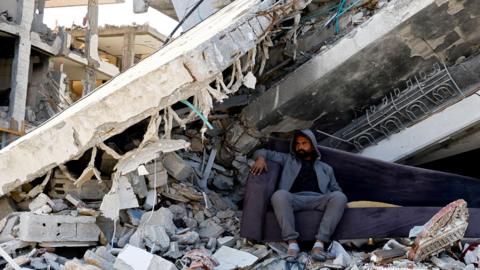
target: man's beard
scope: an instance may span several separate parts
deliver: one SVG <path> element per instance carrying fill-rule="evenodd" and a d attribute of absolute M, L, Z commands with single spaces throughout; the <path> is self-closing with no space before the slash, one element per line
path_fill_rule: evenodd
<path fill-rule="evenodd" d="M 307 152 L 303 150 L 297 150 L 296 153 L 297 157 L 302 158 L 300 159 L 304 159 L 312 156 L 312 153 L 311 152 Z"/>

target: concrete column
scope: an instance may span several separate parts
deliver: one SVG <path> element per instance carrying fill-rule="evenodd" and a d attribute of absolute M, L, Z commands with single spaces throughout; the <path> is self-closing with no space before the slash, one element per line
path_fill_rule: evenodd
<path fill-rule="evenodd" d="M 88 0 L 88 26 L 86 38 L 86 55 L 88 66 L 86 69 L 84 84 L 83 95 L 84 95 L 94 90 L 96 86 L 96 69 L 99 65 L 98 44 L 98 0 Z"/>
<path fill-rule="evenodd" d="M 135 54 L 134 47 L 135 49 L 134 43 L 135 45 L 135 33 L 133 32 L 128 32 L 124 34 L 123 48 L 122 63 L 122 67 L 121 71 L 124 71 L 130 67 L 134 65 L 134 60 Z"/>
<path fill-rule="evenodd" d="M 10 128 L 17 130 L 21 130 L 25 117 L 25 111 L 28 88 L 28 82 L 30 67 L 30 58 L 31 48 L 30 33 L 34 15 L 35 1 L 33 0 L 18 0 L 18 11 L 17 24 L 19 24 L 19 35 L 15 42 L 14 57 L 12 65 L 11 86 L 9 116 L 11 120 L 11 124 Z"/>

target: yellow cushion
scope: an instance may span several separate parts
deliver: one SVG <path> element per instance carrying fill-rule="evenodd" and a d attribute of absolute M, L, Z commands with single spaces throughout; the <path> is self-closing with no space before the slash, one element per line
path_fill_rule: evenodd
<path fill-rule="evenodd" d="M 348 202 L 347 207 L 350 208 L 363 208 L 382 207 L 400 207 L 400 206 L 392 204 L 374 201 L 355 201 L 351 202 Z"/>

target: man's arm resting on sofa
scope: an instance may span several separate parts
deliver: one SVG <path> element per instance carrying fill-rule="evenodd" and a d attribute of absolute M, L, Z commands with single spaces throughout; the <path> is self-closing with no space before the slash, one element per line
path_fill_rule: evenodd
<path fill-rule="evenodd" d="M 253 165 L 251 169 L 251 173 L 254 175 L 258 175 L 265 171 L 268 171 L 268 166 L 266 160 L 270 160 L 278 163 L 282 165 L 283 166 L 288 158 L 288 154 L 283 153 L 269 150 L 265 149 L 259 149 L 254 153 L 253 158 L 256 160 L 254 165 Z"/>

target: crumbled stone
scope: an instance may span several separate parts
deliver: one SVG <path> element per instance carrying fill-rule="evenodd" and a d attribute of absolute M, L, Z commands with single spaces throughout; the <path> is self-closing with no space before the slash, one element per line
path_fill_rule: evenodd
<path fill-rule="evenodd" d="M 177 220 L 181 219 L 187 216 L 187 211 L 184 205 L 182 204 L 174 204 L 169 207 L 169 210 L 173 213 L 173 217 L 176 221 Z"/>
<path fill-rule="evenodd" d="M 214 177 L 213 184 L 217 189 L 222 190 L 230 190 L 233 188 L 234 182 L 232 177 L 230 177 L 220 174 L 218 174 Z"/>
<path fill-rule="evenodd" d="M 163 159 L 163 164 L 168 172 L 169 175 L 178 180 L 185 180 L 189 178 L 192 174 L 193 172 L 193 168 L 186 163 L 178 154 L 172 152 L 165 155 Z"/>
<path fill-rule="evenodd" d="M 164 227 L 160 225 L 147 225 L 143 230 L 143 235 L 146 247 L 153 250 L 155 252 L 159 250 L 161 251 L 165 251 L 169 248 L 170 240 L 170 239 Z"/>
<path fill-rule="evenodd" d="M 175 224 L 173 222 L 173 215 L 171 211 L 167 208 L 162 207 L 158 210 L 153 212 L 145 212 L 142 216 L 140 223 L 143 226 L 152 225 L 156 225 L 163 226 L 168 234 L 168 235 L 172 236 L 175 234 L 176 228 Z"/>
<path fill-rule="evenodd" d="M 55 205 L 53 201 L 45 194 L 44 193 L 40 193 L 29 205 L 29 209 L 32 211 L 34 211 L 46 205 L 48 205 L 51 207 Z M 51 208 L 50 209 L 51 211 Z"/>
<path fill-rule="evenodd" d="M 217 215 L 216 216 L 220 219 L 226 219 L 234 217 L 235 213 L 234 211 L 230 210 L 224 210 L 226 211 L 221 211 L 217 212 Z"/>
<path fill-rule="evenodd" d="M 174 237 L 175 241 L 182 245 L 192 245 L 199 241 L 199 235 L 197 232 L 193 231 L 190 231 L 179 235 L 175 235 Z"/>
<path fill-rule="evenodd" d="M 219 247 L 223 246 L 232 247 L 235 245 L 236 241 L 236 239 L 232 236 L 224 236 L 226 237 L 221 237 L 217 239 L 217 242 Z"/>
<path fill-rule="evenodd" d="M 199 233 L 200 237 L 205 238 L 212 238 L 210 237 L 218 238 L 224 231 L 224 229 L 219 225 L 211 219 L 208 219 L 201 223 Z"/>

